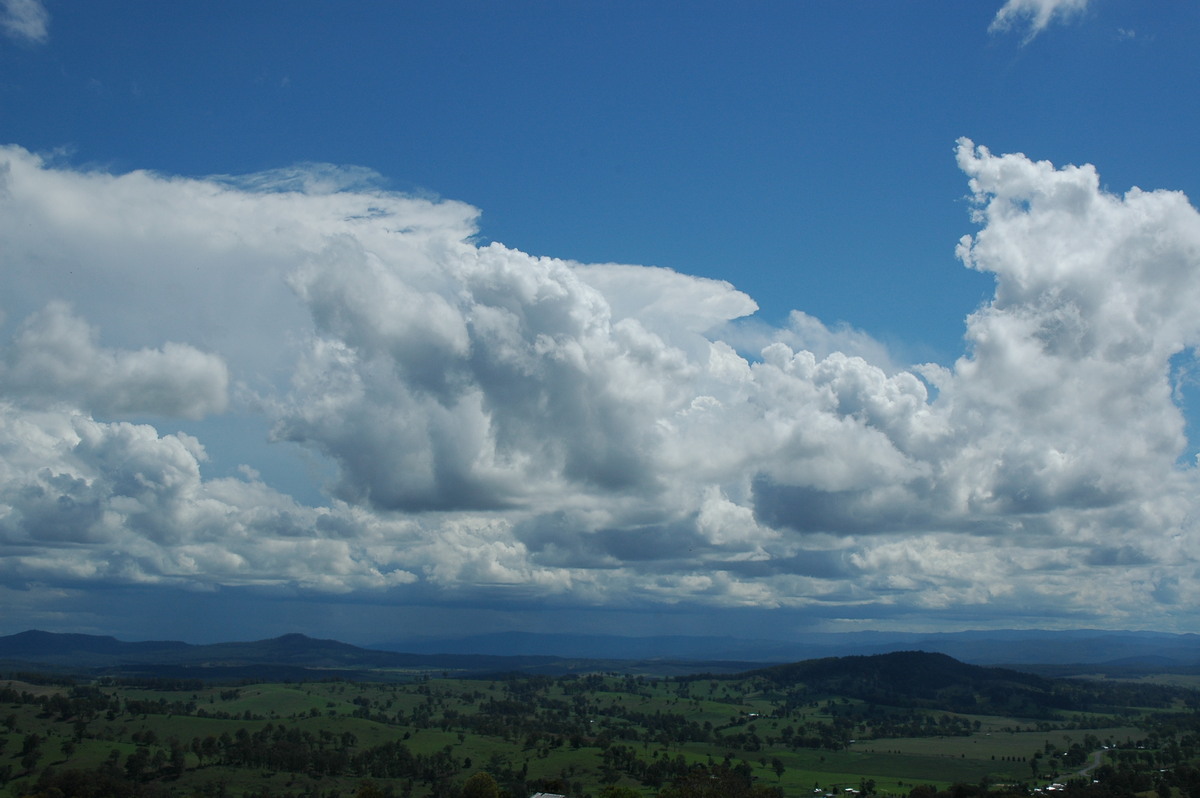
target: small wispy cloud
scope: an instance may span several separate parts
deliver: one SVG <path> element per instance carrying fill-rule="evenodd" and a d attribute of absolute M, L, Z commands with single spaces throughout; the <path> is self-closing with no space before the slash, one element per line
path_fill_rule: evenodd
<path fill-rule="evenodd" d="M 1088 0 L 1008 0 L 998 12 L 989 27 L 990 32 L 1006 31 L 1027 24 L 1028 29 L 1022 43 L 1027 43 L 1044 30 L 1053 20 L 1065 20 L 1083 11 L 1088 4 Z"/>
<path fill-rule="evenodd" d="M 40 0 L 0 0 L 0 25 L 9 37 L 34 43 L 43 43 L 48 39 L 49 13 Z"/>

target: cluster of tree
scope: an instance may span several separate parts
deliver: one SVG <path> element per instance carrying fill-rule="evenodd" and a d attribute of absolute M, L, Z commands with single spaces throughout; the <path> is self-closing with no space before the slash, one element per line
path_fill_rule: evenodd
<path fill-rule="evenodd" d="M 1107 764 L 1085 777 L 1071 778 L 1056 788 L 1055 794 L 1061 798 L 1144 798 L 1149 795 L 1155 795 L 1159 798 L 1197 798 L 1200 794 L 1200 769 L 1191 764 L 1182 763 L 1170 768 L 1149 768 L 1126 761 L 1114 765 Z M 1028 798 L 1032 791 L 1027 784 L 1011 785 L 993 785 L 983 784 L 956 784 L 941 791 L 930 785 L 919 785 L 910 791 L 909 798 Z"/>
<path fill-rule="evenodd" d="M 504 697 L 482 697 L 470 713 L 445 706 L 445 699 L 435 691 L 426 691 L 424 701 L 406 713 L 381 713 L 365 698 L 355 715 L 381 722 L 500 737 L 545 750 L 568 745 L 577 748 L 585 744 L 604 748 L 613 743 L 651 743 L 667 746 L 686 743 L 721 744 L 753 752 L 778 744 L 791 748 L 843 749 L 851 740 L 903 736 L 969 736 L 979 724 L 951 714 L 909 708 L 893 708 L 828 701 L 821 708 L 829 719 L 805 722 L 793 719 L 783 734 L 767 734 L 754 726 L 755 717 L 735 713 L 728 722 L 716 726 L 679 711 L 642 711 L 619 702 L 597 698 L 601 695 L 643 696 L 647 687 L 634 677 L 624 677 L 613 683 L 598 674 L 580 679 L 537 677 L 508 681 Z M 790 719 L 794 713 L 819 707 L 803 687 L 793 695 L 781 690 L 765 696 L 780 700 L 772 719 Z M 550 697 L 552 692 L 564 693 L 570 700 Z M 768 686 L 763 682 L 751 688 Z"/>
<path fill-rule="evenodd" d="M 109 676 L 98 679 L 97 683 L 102 686 L 126 687 L 164 692 L 190 692 L 195 693 L 205 689 L 205 684 L 201 679 L 157 677 L 148 676 L 142 677 L 131 676 L 125 677 L 115 677 Z"/>
<path fill-rule="evenodd" d="M 43 693 L 33 694 L 26 690 L 18 690 L 11 686 L 0 687 L 0 703 L 37 706 L 41 714 L 63 720 L 74 718 L 90 718 L 103 713 L 122 711 L 120 700 L 105 693 L 97 687 L 82 685 L 70 685 L 69 690 L 47 694 Z"/>
<path fill-rule="evenodd" d="M 448 748 L 429 754 L 413 753 L 403 741 L 396 740 L 369 747 L 359 747 L 357 737 L 349 731 L 339 735 L 325 729 L 315 733 L 292 726 L 269 723 L 256 731 L 240 727 L 235 732 L 193 739 L 190 748 L 203 767 L 207 764 L 326 776 L 372 777 L 379 779 L 403 779 L 425 784 L 432 788 L 442 786 L 468 765 L 454 756 Z"/>
<path fill-rule="evenodd" d="M 172 793 L 166 786 L 158 783 L 141 783 L 127 777 L 120 769 L 110 766 L 91 769 L 46 770 L 36 781 L 31 792 L 21 798 L 168 798 Z"/>
<path fill-rule="evenodd" d="M 755 783 L 749 769 L 743 766 L 732 766 L 727 762 L 715 766 L 697 765 L 682 774 L 670 785 L 657 793 L 659 798 L 783 798 L 783 790 Z"/>

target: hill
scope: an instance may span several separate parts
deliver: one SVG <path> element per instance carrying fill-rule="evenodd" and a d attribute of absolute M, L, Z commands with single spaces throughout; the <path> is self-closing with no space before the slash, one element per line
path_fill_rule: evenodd
<path fill-rule="evenodd" d="M 358 680 L 406 680 L 420 674 L 474 676 L 519 673 L 553 676 L 605 672 L 662 677 L 684 677 L 699 673 L 734 675 L 756 670 L 769 679 L 815 680 L 825 691 L 875 701 L 896 693 L 952 705 L 965 711 L 972 706 L 1028 711 L 1034 706 L 1069 706 L 1062 684 L 1050 690 L 1030 672 L 1056 677 L 1105 672 L 1126 676 L 1146 670 L 1188 672 L 1177 657 L 1134 656 L 1104 665 L 1022 665 L 1016 670 L 966 663 L 945 653 L 924 649 L 810 658 L 793 658 L 790 666 L 751 657 L 715 659 L 700 658 L 706 638 L 668 638 L 663 640 L 559 636 L 497 635 L 480 651 L 451 650 L 431 653 L 382 650 L 292 633 L 265 640 L 198 645 L 177 641 L 124 642 L 109 636 L 62 634 L 34 630 L 0 637 L 0 668 L 10 671 L 46 671 L 89 676 L 101 675 L 219 680 L 298 680 L 316 678 L 338 678 Z M 1167 636 L 1168 645 L 1184 651 L 1192 636 Z M 669 656 L 659 652 L 672 650 L 694 656 Z M 732 654 L 740 650 L 735 646 L 717 650 Z M 557 650 L 554 642 L 561 643 L 561 653 L 531 653 Z M 521 643 L 506 648 L 500 641 Z"/>
<path fill-rule="evenodd" d="M 1087 629 L 1067 630 L 1034 630 L 985 630 L 933 633 L 863 631 L 848 633 L 804 633 L 791 640 L 738 638 L 727 636 L 668 635 L 646 636 L 597 635 L 574 633 L 534 633 L 509 631 L 459 637 L 415 637 L 372 643 L 369 648 L 404 652 L 512 655 L 546 655 L 569 658 L 712 660 L 729 660 L 774 663 L 914 650 L 942 653 L 971 664 L 1019 666 L 1040 665 L 1068 666 L 1086 664 L 1117 668 L 1140 668 L 1200 671 L 1200 635 Z"/>
<path fill-rule="evenodd" d="M 1047 719 L 1068 711 L 1115 713 L 1122 707 L 1135 706 L 1166 709 L 1191 692 L 1174 686 L 1142 680 L 1103 680 L 1075 678 L 1051 678 L 1026 671 L 967 664 L 940 653 L 903 651 L 877 655 L 819 659 L 758 669 L 742 676 L 761 680 L 779 690 L 856 699 L 870 705 L 932 709 L 968 714 Z"/>
<path fill-rule="evenodd" d="M 321 678 L 365 680 L 405 680 L 421 674 L 476 676 L 512 673 L 558 675 L 582 672 L 607 671 L 664 676 L 692 673 L 701 670 L 729 673 L 748 670 L 757 663 L 737 662 L 653 661 L 566 658 L 547 655 L 431 654 L 384 651 L 364 648 L 333 640 L 316 639 L 300 634 L 289 634 L 267 640 L 197 645 L 173 641 L 124 642 L 108 636 L 61 634 L 33 630 L 0 637 L 0 667 L 12 671 L 51 671 L 75 675 L 103 675 L 235 681 L 245 679 L 282 681 Z"/>
<path fill-rule="evenodd" d="M 1033 674 L 1004 668 L 969 665 L 944 654 L 915 651 L 903 651 L 877 655 L 819 659 L 759 669 L 747 675 L 758 676 L 777 686 L 806 685 L 809 689 L 878 704 L 943 708 L 959 712 L 1035 717 L 1073 706 L 1074 702 L 1056 681 Z"/>
<path fill-rule="evenodd" d="M 216 679 L 227 678 L 294 678 L 298 675 L 355 678 L 385 678 L 384 673 L 435 670 L 477 672 L 506 671 L 545 666 L 556 659 L 551 657 L 439 656 L 377 651 L 335 641 L 310 638 L 301 634 L 289 634 L 267 640 L 196 645 L 173 641 L 123 642 L 112 637 L 77 634 L 58 634 L 33 630 L 0 638 L 0 663 L 10 669 L 45 669 L 73 673 L 161 676 Z"/>

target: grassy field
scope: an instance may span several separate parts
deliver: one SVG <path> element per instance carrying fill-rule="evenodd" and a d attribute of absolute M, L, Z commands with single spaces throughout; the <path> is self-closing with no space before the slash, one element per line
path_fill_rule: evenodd
<path fill-rule="evenodd" d="M 810 796 L 863 788 L 887 795 L 905 795 L 918 783 L 944 788 L 956 783 L 1045 782 L 1068 767 L 1054 759 L 1075 745 L 1135 745 L 1146 733 L 1135 725 L 1088 725 L 1090 716 L 1074 712 L 1034 719 L 879 706 L 847 697 L 782 690 L 753 679 L 653 680 L 609 675 L 582 680 L 537 678 L 520 680 L 424 679 L 409 683 L 320 682 L 198 686 L 183 690 L 107 685 L 80 692 L 69 686 L 0 681 L 11 700 L 0 704 L 0 795 L 22 796 L 45 770 L 112 768 L 138 781 L 157 780 L 178 795 L 352 794 L 366 776 L 368 764 L 351 759 L 402 746 L 412 769 L 407 775 L 370 778 L 399 795 L 432 795 L 480 770 L 488 770 L 513 791 L 545 788 L 580 797 L 597 795 L 604 784 L 625 784 L 648 796 L 688 765 L 728 762 L 748 767 L 759 784 L 781 788 L 786 796 Z M 938 723 L 966 733 L 880 736 L 883 722 L 932 730 Z M 345 757 L 337 766 L 322 764 L 333 753 Z M 253 765 L 237 759 L 253 750 Z"/>

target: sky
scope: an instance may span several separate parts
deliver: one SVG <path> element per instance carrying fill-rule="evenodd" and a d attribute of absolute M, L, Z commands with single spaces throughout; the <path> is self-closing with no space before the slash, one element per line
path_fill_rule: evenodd
<path fill-rule="evenodd" d="M 702 634 L 793 640 L 813 631 L 1102 628 L 1200 632 L 1200 401 L 1195 354 L 1200 338 L 1200 101 L 1200 5 L 1129 0 L 1015 0 L 987 2 L 417 2 L 0 0 L 0 635 L 32 629 L 199 642 L 258 639 L 295 632 L 359 643 L 513 630 L 635 635 Z"/>

